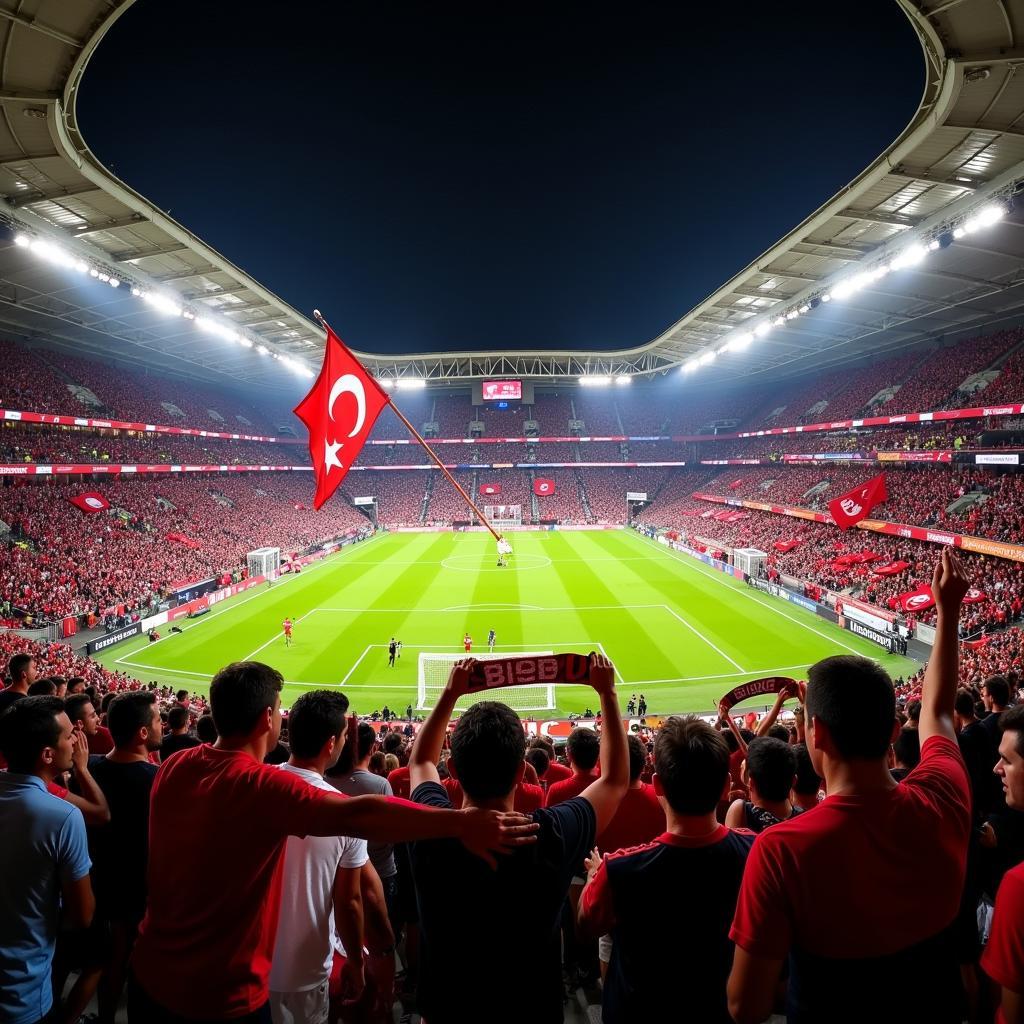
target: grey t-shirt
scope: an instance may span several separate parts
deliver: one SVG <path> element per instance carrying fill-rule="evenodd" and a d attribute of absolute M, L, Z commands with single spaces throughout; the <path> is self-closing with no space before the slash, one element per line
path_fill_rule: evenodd
<path fill-rule="evenodd" d="M 392 787 L 385 778 L 361 769 L 356 769 L 344 776 L 328 776 L 326 780 L 335 788 L 347 796 L 376 795 L 389 797 L 393 795 Z M 368 842 L 369 858 L 381 879 L 392 877 L 397 874 L 393 844 Z"/>

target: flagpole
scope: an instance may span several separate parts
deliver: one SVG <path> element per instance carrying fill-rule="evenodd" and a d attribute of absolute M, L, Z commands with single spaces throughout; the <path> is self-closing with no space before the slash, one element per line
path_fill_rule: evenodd
<path fill-rule="evenodd" d="M 484 525 L 497 542 L 502 539 L 488 520 L 465 490 L 457 481 L 430 446 L 408 419 L 397 406 L 390 395 L 381 389 L 385 399 L 392 410 L 422 447 Z M 329 326 L 319 310 L 313 309 L 314 316 L 325 329 L 329 331 Z"/>

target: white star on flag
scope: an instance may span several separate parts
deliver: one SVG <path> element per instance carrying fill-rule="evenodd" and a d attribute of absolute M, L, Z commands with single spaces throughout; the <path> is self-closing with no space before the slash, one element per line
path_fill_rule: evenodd
<path fill-rule="evenodd" d="M 338 451 L 343 447 L 343 443 L 335 441 L 330 442 L 325 439 L 325 444 L 324 467 L 326 472 L 333 466 L 343 470 L 343 466 L 337 455 Z"/>

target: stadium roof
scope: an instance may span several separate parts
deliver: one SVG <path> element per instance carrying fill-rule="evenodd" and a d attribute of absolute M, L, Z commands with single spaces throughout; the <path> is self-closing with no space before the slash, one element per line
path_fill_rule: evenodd
<path fill-rule="evenodd" d="M 647 345 L 612 352 L 560 351 L 484 352 L 391 356 L 363 354 L 378 375 L 454 382 L 489 376 L 526 376 L 557 381 L 584 375 L 655 375 L 684 365 L 702 385 L 742 377 L 773 379 L 864 359 L 941 335 L 953 336 L 1024 313 L 1024 208 L 1014 211 L 1011 198 L 1024 184 L 1024 7 L 1024 0 L 935 0 L 925 12 L 909 0 L 897 0 L 921 41 L 927 78 L 919 110 L 899 138 L 855 180 L 757 259 Z M 31 7 L 0 0 L 0 44 L 3 54 L 0 88 L 0 215 L 13 229 L 0 248 L 0 331 L 198 376 L 280 387 L 282 360 L 301 377 L 320 360 L 321 329 L 124 183 L 94 157 L 78 129 L 75 102 L 80 81 L 105 32 L 135 0 L 37 0 Z M 977 213 L 997 208 L 1003 219 L 980 226 Z M 850 75 L 875 73 L 868 58 Z M 827 131 L 842 131 L 841 112 Z"/>

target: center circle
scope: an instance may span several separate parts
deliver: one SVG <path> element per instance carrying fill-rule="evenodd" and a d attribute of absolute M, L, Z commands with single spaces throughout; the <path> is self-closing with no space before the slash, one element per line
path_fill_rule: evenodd
<path fill-rule="evenodd" d="M 456 571 L 471 572 L 504 572 L 520 570 L 540 569 L 552 565 L 551 559 L 545 555 L 531 554 L 512 555 L 508 565 L 500 568 L 491 560 L 493 556 L 462 555 L 449 556 L 441 561 L 442 567 Z"/>

